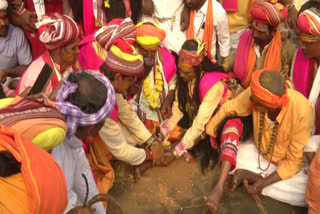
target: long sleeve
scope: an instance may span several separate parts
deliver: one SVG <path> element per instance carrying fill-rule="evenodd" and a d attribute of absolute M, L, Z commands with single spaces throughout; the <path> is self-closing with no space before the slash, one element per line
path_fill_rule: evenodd
<path fill-rule="evenodd" d="M 220 9 L 224 11 L 220 11 L 219 9 L 219 16 L 217 19 L 217 23 L 215 26 L 218 42 L 220 55 L 223 57 L 227 57 L 229 55 L 230 51 L 230 40 L 229 27 L 227 15 L 223 8 Z"/>
<path fill-rule="evenodd" d="M 248 88 L 236 97 L 236 98 L 225 103 L 217 113 L 208 123 L 206 126 L 206 133 L 211 136 L 215 137 L 218 126 L 226 117 L 238 115 L 239 116 L 246 116 L 252 114 L 252 110 L 249 107 L 251 92 L 250 88 Z"/>
<path fill-rule="evenodd" d="M 118 110 L 118 117 L 121 123 L 137 138 L 138 142 L 135 143 L 137 144 L 141 144 L 145 142 L 151 137 L 151 133 L 150 133 L 134 111 L 131 108 L 131 107 L 127 101 L 128 100 L 125 100 L 121 94 L 116 94 L 116 98 L 118 105 L 119 109 Z"/>
<path fill-rule="evenodd" d="M 288 149 L 283 160 L 278 163 L 277 171 L 282 180 L 289 178 L 293 176 L 300 170 L 303 165 L 304 159 L 303 152 L 304 148 L 309 141 L 310 140 L 313 127 L 313 117 L 314 119 L 313 112 L 311 106 L 306 106 L 297 116 L 301 118 L 297 121 L 293 127 L 291 138 Z M 290 123 L 290 121 L 284 121 L 282 122 Z"/>
<path fill-rule="evenodd" d="M 95 182 L 93 176 L 89 163 L 85 155 L 84 151 L 81 147 L 75 150 L 74 151 L 74 157 L 76 162 L 76 168 L 75 172 L 76 174 L 74 177 L 74 189 L 77 193 L 78 196 L 82 203 L 84 202 L 85 198 L 86 191 L 86 186 L 84 178 L 83 179 L 82 174 L 84 174 L 88 181 L 88 187 L 89 185 L 88 194 L 88 200 L 89 200 L 99 193 Z M 103 214 L 106 212 L 102 203 L 103 202 L 99 202 L 95 204 L 94 203 L 93 208 L 96 209 L 95 213 L 98 214 Z"/>
<path fill-rule="evenodd" d="M 183 117 L 183 113 L 180 111 L 179 106 L 177 94 L 178 94 L 178 90 L 176 90 L 175 101 L 173 102 L 172 111 L 172 115 L 167 122 L 170 128 L 170 130 L 173 130 L 177 125 L 181 118 Z"/>
<path fill-rule="evenodd" d="M 225 88 L 225 84 L 221 81 L 219 81 L 208 91 L 200 105 L 197 116 L 195 118 L 192 125 L 187 131 L 182 140 L 182 141 L 185 145 L 185 149 L 189 149 L 190 148 L 194 145 L 194 141 L 202 134 L 205 129 L 205 126 L 212 116 L 212 115 L 217 107 L 223 95 Z"/>
<path fill-rule="evenodd" d="M 107 118 L 105 122 L 104 127 L 100 130 L 99 135 L 109 150 L 112 154 L 112 155 L 118 159 L 128 163 L 132 165 L 139 165 L 145 160 L 146 156 L 144 149 L 138 148 L 128 143 L 118 123 L 109 118 Z"/>

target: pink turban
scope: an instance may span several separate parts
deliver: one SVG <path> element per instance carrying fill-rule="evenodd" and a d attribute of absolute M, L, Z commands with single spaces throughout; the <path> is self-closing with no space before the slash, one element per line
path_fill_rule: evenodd
<path fill-rule="evenodd" d="M 302 32 L 316 36 L 316 37 L 320 37 L 320 15 L 318 11 L 314 8 L 310 8 L 310 9 L 303 11 L 299 16 L 297 22 L 297 24 L 299 28 Z"/>

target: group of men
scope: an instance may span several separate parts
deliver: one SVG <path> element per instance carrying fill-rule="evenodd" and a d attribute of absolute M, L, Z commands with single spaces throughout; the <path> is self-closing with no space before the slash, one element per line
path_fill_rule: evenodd
<path fill-rule="evenodd" d="M 220 172 L 218 182 L 209 194 L 204 196 L 205 205 L 213 212 L 217 210 L 223 195 L 227 176 L 232 173 L 232 190 L 243 183 L 250 194 L 259 193 L 294 206 L 308 206 L 310 214 L 320 213 L 320 119 L 320 71 L 320 2 L 316 0 L 303 1 L 281 0 L 156 0 L 122 1 L 82 0 L 81 11 L 73 1 L 45 0 L 36 1 L 26 0 L 0 0 L 0 77 L 2 90 L 0 104 L 0 193 L 0 213 L 106 213 L 106 207 L 101 201 L 93 205 L 94 210 L 82 205 L 97 194 L 107 194 L 115 179 L 110 159 L 118 159 L 136 167 L 134 176 L 137 182 L 145 170 L 153 166 L 166 166 L 176 159 L 182 156 L 188 160 L 196 147 L 207 143 L 219 160 Z M 41 94 L 29 95 L 45 65 L 49 65 L 53 71 L 46 81 Z M 249 125 L 242 118 L 253 117 Z M 177 143 L 167 144 L 168 139 Z M 133 23 L 140 18 L 139 23 Z"/>

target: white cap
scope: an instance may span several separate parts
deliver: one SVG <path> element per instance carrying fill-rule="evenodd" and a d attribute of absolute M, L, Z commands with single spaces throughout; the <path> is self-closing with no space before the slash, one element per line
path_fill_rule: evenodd
<path fill-rule="evenodd" d="M 6 10 L 8 6 L 8 4 L 7 0 L 0 0 L 0 10 Z"/>

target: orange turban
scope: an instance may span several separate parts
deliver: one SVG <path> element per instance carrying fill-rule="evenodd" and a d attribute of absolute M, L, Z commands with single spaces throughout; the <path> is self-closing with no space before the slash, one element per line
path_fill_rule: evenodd
<path fill-rule="evenodd" d="M 313 35 L 317 37 L 320 37 L 320 15 L 316 8 L 310 8 L 310 9 L 303 11 L 299 16 L 297 22 L 298 28 L 304 33 Z"/>
<path fill-rule="evenodd" d="M 252 5 L 250 11 L 250 13 L 252 17 L 256 22 L 264 24 L 273 26 L 275 29 L 280 23 L 284 22 L 287 17 L 288 13 L 286 7 L 279 3 L 272 3 L 267 1 L 261 0 L 256 0 Z"/>
<path fill-rule="evenodd" d="M 148 22 L 141 22 L 136 25 L 136 29 L 137 35 L 136 42 L 145 49 L 148 50 L 155 50 L 163 40 L 165 38 L 166 34 L 167 33 L 158 26 L 158 25 Z"/>
<path fill-rule="evenodd" d="M 251 81 L 250 86 L 252 95 L 257 99 L 260 104 L 269 108 L 274 109 L 280 108 L 287 105 L 289 99 L 287 95 L 287 84 L 285 94 L 281 97 L 278 96 L 272 93 L 263 87 L 260 82 L 260 77 L 263 72 L 265 72 L 265 70 L 258 70 L 254 72 L 253 72 Z"/>
<path fill-rule="evenodd" d="M 51 155 L 29 141 L 20 137 L 14 130 L 0 125 L 0 151 L 8 151 L 21 165 L 21 173 L 8 177 L 0 178 L 0 202 L 1 200 L 0 210 L 7 210 L 4 212 L 21 213 L 32 213 L 30 214 L 43 213 L 51 214 L 58 213 L 63 213 L 67 205 L 68 200 L 66 182 L 62 171 Z"/>

